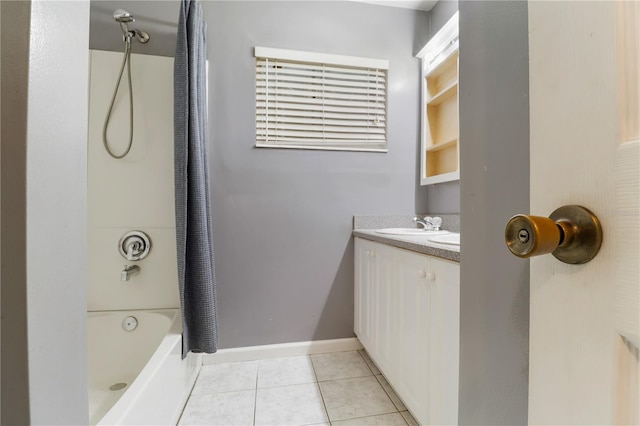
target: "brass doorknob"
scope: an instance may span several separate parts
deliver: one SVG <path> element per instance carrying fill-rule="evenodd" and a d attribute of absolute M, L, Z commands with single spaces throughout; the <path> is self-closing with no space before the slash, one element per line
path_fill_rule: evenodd
<path fill-rule="evenodd" d="M 599 251 L 602 241 L 602 229 L 598 218 L 589 210 L 584 207 L 576 205 L 568 205 L 555 210 L 548 218 L 539 216 L 519 215 L 513 216 L 508 222 L 505 229 L 505 238 L 507 246 L 514 255 L 524 258 L 550 253 L 563 262 L 571 264 L 582 264 L 591 260 Z"/>

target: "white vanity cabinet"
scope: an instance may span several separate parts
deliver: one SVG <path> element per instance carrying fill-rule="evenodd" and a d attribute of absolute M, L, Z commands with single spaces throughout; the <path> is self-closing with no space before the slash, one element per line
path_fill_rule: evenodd
<path fill-rule="evenodd" d="M 458 408 L 459 310 L 459 264 L 355 237 L 355 333 L 369 354 L 420 424 L 427 425 L 457 424 Z"/>

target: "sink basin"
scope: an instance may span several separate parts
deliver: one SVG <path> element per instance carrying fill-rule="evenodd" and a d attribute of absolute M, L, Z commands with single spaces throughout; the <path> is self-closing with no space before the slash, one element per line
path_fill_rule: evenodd
<path fill-rule="evenodd" d="M 427 231 L 423 229 L 417 228 L 386 228 L 382 229 L 377 229 L 375 232 L 382 234 L 400 235 L 421 236 L 434 236 L 448 234 L 450 231 L 439 230 L 441 231 Z"/>
<path fill-rule="evenodd" d="M 455 245 L 460 245 L 460 234 L 458 233 L 450 233 L 446 235 L 442 235 L 434 236 L 429 238 L 429 241 L 442 244 Z"/>

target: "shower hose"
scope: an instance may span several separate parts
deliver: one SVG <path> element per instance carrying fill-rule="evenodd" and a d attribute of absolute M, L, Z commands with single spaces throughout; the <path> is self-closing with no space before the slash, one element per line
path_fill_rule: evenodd
<path fill-rule="evenodd" d="M 119 75 L 104 125 L 103 130 L 103 142 L 105 149 L 109 155 L 115 159 L 122 159 L 128 154 L 132 146 L 133 136 L 133 99 L 131 73 L 130 55 L 131 53 L 131 36 L 124 36 L 125 48 L 123 60 Z M 124 153 L 117 155 L 112 152 L 109 146 L 107 135 L 107 131 L 113 108 L 124 70 L 126 64 L 129 90 L 129 116 L 130 128 L 128 145 Z"/>

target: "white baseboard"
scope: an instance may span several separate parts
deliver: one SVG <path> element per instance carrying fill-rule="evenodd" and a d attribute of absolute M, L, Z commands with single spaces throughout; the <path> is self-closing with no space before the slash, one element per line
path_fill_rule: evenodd
<path fill-rule="evenodd" d="M 327 353 L 359 350 L 363 348 L 357 338 L 345 338 L 341 339 L 337 339 L 317 341 L 299 342 L 258 346 L 222 349 L 214 354 L 203 354 L 203 364 L 206 365 L 233 362 L 250 361 L 256 360 L 288 357 Z"/>

